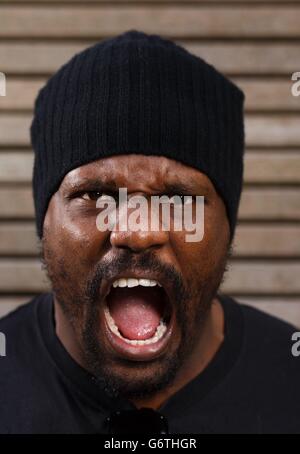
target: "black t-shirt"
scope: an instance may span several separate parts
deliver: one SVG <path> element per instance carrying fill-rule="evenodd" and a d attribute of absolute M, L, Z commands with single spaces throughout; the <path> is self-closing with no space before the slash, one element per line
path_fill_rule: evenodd
<path fill-rule="evenodd" d="M 225 312 L 225 338 L 220 348 L 206 369 L 167 401 L 159 410 L 167 419 L 170 433 L 210 434 L 219 433 L 300 433 L 300 358 L 292 355 L 292 335 L 296 330 L 293 326 L 245 305 L 240 305 L 228 296 L 218 294 Z M 0 357 L 0 433 L 106 433 L 105 419 L 115 410 L 135 409 L 129 401 L 110 398 L 95 382 L 92 376 L 72 359 L 57 337 L 55 331 L 52 293 L 38 295 L 29 303 L 0 320 L 0 331 L 6 335 L 6 357 Z"/>

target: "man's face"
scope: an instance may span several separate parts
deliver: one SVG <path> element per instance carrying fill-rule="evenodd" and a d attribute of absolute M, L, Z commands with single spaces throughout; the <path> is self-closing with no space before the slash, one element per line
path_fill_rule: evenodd
<path fill-rule="evenodd" d="M 44 222 L 43 255 L 56 300 L 70 326 L 81 356 L 81 362 L 110 392 L 129 398 L 151 395 L 171 383 L 179 369 L 187 359 L 200 339 L 210 306 L 222 279 L 229 251 L 229 226 L 224 205 L 207 176 L 197 170 L 165 157 L 147 156 L 132 154 L 105 158 L 74 169 L 66 175 L 58 190 L 51 199 Z M 148 198 L 152 195 L 202 195 L 205 199 L 205 226 L 203 239 L 199 242 L 186 242 L 186 231 L 176 231 L 172 228 L 168 231 L 139 231 L 97 230 L 96 219 L 100 209 L 96 207 L 97 198 L 103 194 L 117 196 L 119 188 L 127 188 L 128 198 L 134 195 L 142 195 Z M 128 286 L 138 281 L 121 281 L 127 287 L 114 287 L 112 283 L 121 278 L 143 279 L 134 287 Z M 182 194 L 172 192 L 180 185 L 184 188 Z M 151 286 L 149 280 L 155 281 Z"/>

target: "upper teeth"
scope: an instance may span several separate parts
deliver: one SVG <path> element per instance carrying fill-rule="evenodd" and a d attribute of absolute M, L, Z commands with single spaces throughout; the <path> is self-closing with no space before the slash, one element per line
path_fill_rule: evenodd
<path fill-rule="evenodd" d="M 133 287 L 141 285 L 142 286 L 147 287 L 151 286 L 155 286 L 157 285 L 161 287 L 161 284 L 155 280 L 148 279 L 144 278 L 139 279 L 133 278 L 122 278 L 118 279 L 113 282 L 113 286 L 114 288 L 119 287 Z"/>

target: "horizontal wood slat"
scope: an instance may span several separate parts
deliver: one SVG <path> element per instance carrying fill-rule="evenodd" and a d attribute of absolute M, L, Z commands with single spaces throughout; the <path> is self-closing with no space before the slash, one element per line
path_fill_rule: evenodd
<path fill-rule="evenodd" d="M 244 183 L 272 183 L 276 184 L 287 183 L 300 183 L 300 153 L 286 150 L 279 150 L 275 152 L 265 152 L 261 150 L 259 151 L 249 151 L 245 153 Z"/>
<path fill-rule="evenodd" d="M 290 300 L 266 298 L 262 299 L 258 297 L 241 297 L 237 296 L 236 299 L 239 303 L 248 305 L 274 316 L 284 320 L 290 323 L 294 326 L 300 328 L 300 299 L 295 298 L 294 300 Z M 1 302 L 0 305 L 1 308 Z"/>
<path fill-rule="evenodd" d="M 299 44 L 294 42 L 284 43 L 266 42 L 248 43 L 240 42 L 236 43 L 219 41 L 219 42 L 201 43 L 197 41 L 192 42 L 176 41 L 194 54 L 202 57 L 225 73 L 235 75 L 244 75 L 285 74 L 290 78 L 291 73 L 298 70 L 297 62 L 299 58 Z M 14 42 L 4 41 L 0 42 L 0 53 L 1 71 L 6 73 L 25 74 L 51 74 L 67 61 L 76 53 L 81 51 L 96 41 L 82 43 L 70 42 L 44 42 L 40 39 L 34 42 L 26 43 L 23 38 L 22 43 L 18 41 Z"/>
<path fill-rule="evenodd" d="M 239 218 L 245 220 L 245 219 L 258 220 L 300 220 L 300 188 L 291 189 L 287 188 L 278 189 L 274 188 L 245 188 L 241 198 L 241 204 L 239 212 Z M 4 187 L 0 189 L 0 219 L 11 218 L 33 218 L 34 214 L 31 188 L 27 187 L 21 188 L 12 188 Z"/>
<path fill-rule="evenodd" d="M 256 151 L 247 151 L 245 154 L 245 166 L 244 179 L 245 183 L 274 183 L 278 184 L 283 183 L 296 184 L 300 183 L 300 152 L 284 150 L 274 152 L 268 151 L 258 150 Z M 11 183 L 15 182 L 20 183 L 22 182 L 31 183 L 33 164 L 33 153 L 29 151 L 15 151 L 11 150 L 6 152 L 2 151 L 0 154 L 0 183 Z"/>
<path fill-rule="evenodd" d="M 16 309 L 20 306 L 27 303 L 32 299 L 34 295 L 29 295 L 31 296 L 7 296 L 9 297 L 4 296 L 0 297 L 0 318 L 3 317 Z"/>
<path fill-rule="evenodd" d="M 231 263 L 224 283 L 222 286 L 222 291 L 234 294 L 257 294 L 258 290 L 260 294 L 287 294 L 285 295 L 300 293 L 300 281 L 298 278 L 300 274 L 300 263 L 288 262 L 283 263 L 267 262 L 247 262 L 242 260 Z M 2 258 L 0 261 L 0 292 L 35 292 L 42 291 L 50 287 L 44 272 L 41 268 L 41 263 L 36 259 L 18 259 L 18 261 Z"/>
<path fill-rule="evenodd" d="M 33 164 L 33 152 L 23 151 L 12 151 L 8 152 L 0 152 L 0 183 L 15 182 L 19 183 L 24 182 L 30 183 L 32 178 Z"/>
<path fill-rule="evenodd" d="M 300 116 L 279 115 L 273 116 L 263 115 L 247 116 L 245 125 L 246 129 L 246 143 L 250 146 L 297 146 L 300 141 Z"/>
<path fill-rule="evenodd" d="M 234 257 L 254 257 L 258 256 L 265 257 L 300 257 L 300 225 L 268 224 L 243 224 L 237 226 L 234 244 Z M 21 222 L 17 223 L 13 222 L 2 221 L 0 224 L 0 255 L 24 256 L 29 255 L 33 256 L 38 254 L 39 248 L 35 230 L 35 224 L 32 222 Z"/>
<path fill-rule="evenodd" d="M 273 261 L 265 262 L 259 262 L 235 261 L 230 264 L 229 270 L 224 283 L 221 287 L 223 291 L 233 294 L 271 294 L 291 294 L 300 293 L 300 282 L 299 278 L 300 272 L 300 262 L 293 262 L 277 263 Z"/>
<path fill-rule="evenodd" d="M 300 0 L 155 0 L 151 0 L 151 2 L 159 4 L 170 3 L 187 4 L 185 3 L 196 4 L 198 3 L 201 4 L 205 3 L 210 4 L 230 4 L 235 3 L 246 4 L 250 5 L 253 3 L 273 3 L 285 5 L 289 1 L 289 3 L 298 3 Z M 2 1 L 10 4 L 19 3 L 40 4 L 47 3 L 51 4 L 54 3 L 79 3 L 83 0 L 2 0 Z M 149 0 L 110 0 L 109 3 L 118 5 L 120 3 L 132 3 L 141 4 L 149 2 Z M 93 3 L 98 4 L 107 3 L 109 0 L 86 0 L 86 3 Z"/>
<path fill-rule="evenodd" d="M 265 146 L 271 147 L 272 146 L 282 147 L 289 146 L 300 146 L 300 115 L 279 114 L 275 115 L 265 115 L 259 114 L 255 115 L 251 115 L 246 116 L 246 142 L 248 146 L 256 147 Z M 21 113 L 1 113 L 0 118 L 0 146 L 29 146 L 29 130 L 32 118 L 31 114 Z"/>
<path fill-rule="evenodd" d="M 232 80 L 244 91 L 246 97 L 245 102 L 245 107 L 247 111 L 254 110 L 258 111 L 261 110 L 267 111 L 282 110 L 300 111 L 300 97 L 292 96 L 291 89 L 293 82 L 292 83 L 289 76 L 284 80 L 273 80 L 269 78 L 266 80 L 262 80 L 258 78 L 254 79 L 240 79 L 236 78 Z"/>
<path fill-rule="evenodd" d="M 11 218 L 33 218 L 34 214 L 33 202 L 32 197 L 32 192 L 31 188 L 26 187 L 21 189 L 9 188 L 0 188 L 0 219 Z"/>
<path fill-rule="evenodd" d="M 176 37 L 240 37 L 300 37 L 300 8 L 296 6 L 260 6 L 236 6 L 218 7 L 186 5 L 174 6 L 153 6 L 119 5 L 118 8 L 105 5 L 93 6 L 88 7 L 81 4 L 70 7 L 57 5 L 40 7 L 36 6 L 18 7 L 0 6 L 1 23 L 0 37 L 89 37 L 100 36 L 105 37 L 120 33 L 128 29 L 139 29 L 151 33 L 162 33 L 166 36 Z"/>
<path fill-rule="evenodd" d="M 278 189 L 268 188 L 264 189 L 254 188 L 245 188 L 241 197 L 241 202 L 239 212 L 239 219 L 276 220 L 278 219 L 283 220 L 300 220 L 300 189 Z"/>
<path fill-rule="evenodd" d="M 32 115 L 22 114 L 0 114 L 0 145 L 7 145 L 28 146 L 30 141 L 29 131 L 32 118 Z"/>
<path fill-rule="evenodd" d="M 247 256 L 252 257 L 262 256 L 265 257 L 300 257 L 300 225 L 263 224 L 249 225 L 245 224 L 243 225 L 238 225 L 236 229 L 236 233 L 234 241 L 234 256 L 239 257 Z"/>
<path fill-rule="evenodd" d="M 34 102 L 39 90 L 43 86 L 47 79 L 30 80 L 32 79 L 17 79 L 8 77 L 6 83 L 6 96 L 0 99 L 0 111 L 14 109 L 33 110 Z"/>
<path fill-rule="evenodd" d="M 15 256 L 30 255 L 38 255 L 38 240 L 36 234 L 35 227 L 35 223 L 28 223 L 20 222 L 16 223 L 12 222 L 0 222 L 0 255 L 11 255 Z"/>
<path fill-rule="evenodd" d="M 50 288 L 49 284 L 40 262 L 36 259 L 18 259 L 18 261 L 11 259 L 0 259 L 0 292 L 8 292 L 12 291 L 19 292 L 39 292 Z"/>
<path fill-rule="evenodd" d="M 238 84 L 245 93 L 246 99 L 245 107 L 247 111 L 300 111 L 300 98 L 292 96 L 291 91 L 292 83 L 289 77 L 284 80 L 274 80 L 270 79 L 266 80 L 257 78 L 255 79 L 248 79 L 233 78 L 233 81 Z M 6 90 L 6 97 L 1 98 L 0 103 L 0 111 L 16 109 L 25 110 L 32 110 L 34 105 L 34 101 L 40 89 L 46 81 L 46 78 L 38 79 L 20 79 L 8 76 Z"/>

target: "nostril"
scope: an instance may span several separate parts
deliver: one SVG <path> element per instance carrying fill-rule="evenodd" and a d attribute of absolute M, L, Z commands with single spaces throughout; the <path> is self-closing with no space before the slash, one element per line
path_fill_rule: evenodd
<path fill-rule="evenodd" d="M 111 245 L 115 247 L 120 248 L 128 249 L 135 252 L 139 252 L 146 249 L 162 247 L 161 246 L 168 242 L 169 238 L 169 235 L 167 231 L 144 231 L 140 230 L 136 231 L 127 230 L 122 232 L 114 231 L 111 232 L 110 239 Z"/>

